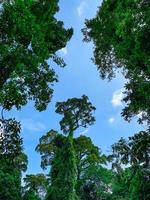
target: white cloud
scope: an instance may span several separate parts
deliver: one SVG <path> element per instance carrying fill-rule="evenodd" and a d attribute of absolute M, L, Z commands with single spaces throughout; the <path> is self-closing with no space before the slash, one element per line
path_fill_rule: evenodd
<path fill-rule="evenodd" d="M 85 10 L 88 6 L 88 4 L 84 1 L 83 0 L 77 8 L 77 12 L 79 17 L 83 17 L 81 16 L 83 15 Z"/>
<path fill-rule="evenodd" d="M 112 124 L 115 120 L 115 119 L 116 118 L 112 117 L 110 118 L 109 118 L 108 122 Z"/>
<path fill-rule="evenodd" d="M 124 96 L 123 91 L 123 89 L 122 89 L 115 91 L 113 94 L 113 96 L 111 102 L 112 103 L 114 107 L 122 106 L 122 100 Z"/>
<path fill-rule="evenodd" d="M 61 52 L 65 55 L 67 55 L 68 52 L 66 47 L 64 48 L 63 48 L 59 51 Z"/>
<path fill-rule="evenodd" d="M 22 120 L 21 121 L 22 125 L 22 129 L 25 130 L 39 132 L 46 130 L 46 127 L 43 123 L 35 121 L 31 119 L 24 119 Z"/>

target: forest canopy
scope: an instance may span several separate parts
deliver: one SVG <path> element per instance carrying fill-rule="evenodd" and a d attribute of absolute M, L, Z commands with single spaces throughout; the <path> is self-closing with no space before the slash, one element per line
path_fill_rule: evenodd
<path fill-rule="evenodd" d="M 17 116 L 6 118 L 4 116 L 4 111 L 9 115 L 13 109 L 19 110 L 30 102 L 34 102 L 34 108 L 38 111 L 50 110 L 48 106 L 52 99 L 54 91 L 54 85 L 59 79 L 56 72 L 55 66 L 65 67 L 66 63 L 59 55 L 59 51 L 66 47 L 73 34 L 73 28 L 65 28 L 64 22 L 57 19 L 56 15 L 59 11 L 59 0 L 40 0 L 1 0 L 0 5 L 0 106 L 1 111 L 0 124 L 0 200 L 150 200 L 150 52 L 150 2 L 146 0 L 103 0 L 94 18 L 86 20 L 82 31 L 84 38 L 84 42 L 93 42 L 94 46 L 94 55 L 92 59 L 98 70 L 101 79 L 106 79 L 111 80 L 121 72 L 126 80 L 123 91 L 125 106 L 122 111 L 122 115 L 126 121 L 130 122 L 132 118 L 139 115 L 138 124 L 143 123 L 146 128 L 137 132 L 130 136 L 125 138 L 122 137 L 112 145 L 108 152 L 103 153 L 103 149 L 97 146 L 91 138 L 85 134 L 90 126 L 94 125 L 101 109 L 96 109 L 91 97 L 90 98 L 85 94 L 79 97 L 69 97 L 63 101 L 59 93 L 60 101 L 55 102 L 55 113 L 61 115 L 57 124 L 58 130 L 56 128 L 55 124 L 51 123 L 52 127 L 45 132 L 43 131 L 35 150 L 41 157 L 41 163 L 42 173 L 26 173 L 29 161 L 24 148 L 24 136 L 22 133 L 22 122 L 17 121 L 16 118 L 21 121 Z M 77 9 L 80 18 L 86 3 L 83 1 Z M 32 134 L 28 137 L 33 137 L 30 143 L 31 146 L 35 142 Z M 85 130 L 81 133 L 76 134 L 81 128 Z M 102 124 L 99 125 L 98 135 L 101 130 Z M 74 91 L 71 81 L 69 82 L 72 91 Z M 38 164 L 34 157 L 34 165 Z M 123 132 L 117 128 L 117 132 Z M 70 9 L 66 10 L 68 15 Z M 96 89 L 93 86 L 92 91 Z"/>

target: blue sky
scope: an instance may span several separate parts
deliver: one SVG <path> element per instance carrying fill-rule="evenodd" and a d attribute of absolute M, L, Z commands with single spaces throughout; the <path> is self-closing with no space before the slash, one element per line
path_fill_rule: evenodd
<path fill-rule="evenodd" d="M 60 10 L 56 17 L 64 22 L 66 28 L 73 27 L 74 31 L 74 35 L 66 47 L 58 52 L 64 59 L 67 65 L 64 69 L 55 66 L 55 70 L 59 77 L 59 82 L 54 87 L 54 93 L 53 98 L 46 111 L 39 113 L 33 106 L 32 102 L 29 102 L 27 106 L 23 107 L 21 111 L 16 111 L 14 110 L 7 115 L 10 117 L 15 117 L 22 122 L 22 136 L 24 140 L 24 147 L 29 159 L 27 174 L 43 172 L 40 166 L 40 155 L 35 152 L 35 148 L 38 143 L 41 136 L 51 129 L 59 130 L 59 120 L 62 117 L 55 113 L 55 103 L 58 101 L 63 101 L 69 98 L 76 97 L 80 97 L 84 94 L 88 96 L 90 100 L 97 108 L 95 113 L 96 121 L 94 125 L 86 129 L 81 129 L 76 131 L 75 136 L 79 136 L 80 134 L 84 134 L 92 138 L 93 143 L 101 148 L 103 152 L 108 153 L 110 152 L 110 146 L 115 142 L 122 137 L 126 138 L 131 135 L 137 132 L 143 128 L 136 123 L 136 119 L 129 123 L 123 120 L 120 115 L 122 109 L 124 105 L 121 103 L 122 91 L 125 80 L 120 74 L 111 82 L 105 81 L 100 79 L 96 66 L 92 63 L 91 58 L 93 55 L 93 48 L 92 43 L 82 43 L 83 36 L 81 30 L 84 26 L 85 17 L 89 19 L 95 16 L 97 8 L 100 5 L 101 1 L 97 0 L 60 0 Z"/>

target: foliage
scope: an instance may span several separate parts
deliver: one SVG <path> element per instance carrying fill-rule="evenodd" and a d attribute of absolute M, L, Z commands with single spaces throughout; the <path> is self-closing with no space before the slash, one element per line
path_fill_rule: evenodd
<path fill-rule="evenodd" d="M 27 166 L 27 156 L 23 153 L 22 140 L 20 137 L 20 123 L 19 123 L 14 119 L 10 119 L 6 120 L 2 119 L 0 123 L 1 123 L 1 127 L 0 128 L 1 132 L 0 143 L 0 199 L 5 200 L 20 200 L 21 198 L 21 172 L 26 170 Z"/>
<path fill-rule="evenodd" d="M 84 171 L 84 175 L 82 179 L 82 184 L 79 191 L 80 193 L 80 199 L 83 200 L 99 200 L 103 199 L 105 200 L 109 200 L 111 195 L 111 187 L 113 174 L 112 174 L 111 170 L 110 170 L 105 167 L 100 163 L 96 165 L 93 165 L 91 164 L 88 169 Z"/>
<path fill-rule="evenodd" d="M 82 98 L 73 98 L 68 100 L 64 102 L 56 102 L 56 113 L 62 114 L 64 118 L 60 121 L 60 125 L 63 132 L 68 135 L 66 136 L 57 133 L 56 131 L 52 130 L 40 139 L 40 143 L 36 149 L 42 156 L 42 160 L 41 165 L 44 169 L 51 164 L 50 178 L 51 176 L 51 185 L 49 188 L 48 194 L 46 199 L 57 200 L 77 200 L 78 198 L 76 193 L 77 175 L 77 158 L 75 150 L 74 143 L 73 135 L 75 130 L 81 126 L 85 127 L 91 124 L 95 121 L 94 117 L 92 116 L 92 112 L 96 108 L 88 101 L 88 97 L 83 94 Z"/>
<path fill-rule="evenodd" d="M 77 165 L 77 188 L 76 186 L 77 193 L 81 200 L 88 200 L 86 199 L 94 200 L 98 200 L 102 198 L 106 199 L 106 196 L 109 196 L 109 193 L 107 191 L 110 186 L 109 185 L 111 182 L 111 172 L 108 170 L 103 166 L 107 161 L 107 157 L 103 154 L 101 152 L 99 148 L 93 144 L 90 138 L 83 135 L 80 136 L 74 139 L 74 143 L 76 155 Z"/>
<path fill-rule="evenodd" d="M 21 179 L 20 174 L 17 170 L 13 170 L 13 168 L 10 169 L 6 171 L 5 169 L 5 171 L 0 169 L 0 199 L 3 200 L 20 200 L 21 198 Z M 4 169 L 4 166 L 3 167 Z"/>
<path fill-rule="evenodd" d="M 76 154 L 77 165 L 77 169 L 78 179 L 79 180 L 84 176 L 85 171 L 91 166 L 89 165 L 94 165 L 99 163 L 101 162 L 99 161 L 104 162 L 104 156 L 100 156 L 100 152 L 98 147 L 95 146 L 92 142 L 90 138 L 83 135 L 78 136 L 80 137 L 74 138 L 74 146 Z"/>
<path fill-rule="evenodd" d="M 50 186 L 46 200 L 72 200 L 77 200 L 78 198 L 76 194 L 75 188 L 76 184 L 76 166 L 75 153 L 71 137 L 64 137 L 62 141 L 62 135 L 59 136 L 58 134 L 56 141 L 57 145 L 57 150 L 54 158 L 51 165 L 51 186 Z"/>
<path fill-rule="evenodd" d="M 62 21 L 58 21 L 55 17 L 55 13 L 59 11 L 58 0 L 50 1 L 47 0 L 37 1 L 32 0 L 28 1 L 16 0 L 14 1 L 4 0 L 0 2 L 0 44 L 0 107 L 4 110 L 11 110 L 14 106 L 18 109 L 27 104 L 29 100 L 35 101 L 35 108 L 40 111 L 45 110 L 52 97 L 53 91 L 52 85 L 58 80 L 53 67 L 49 66 L 50 61 L 64 68 L 65 64 L 62 58 L 58 57 L 57 52 L 59 50 L 66 46 L 72 35 L 73 31 L 72 29 L 65 29 Z M 5 120 L 0 118 L 0 190 L 0 199 L 9 200 L 21 200 L 21 172 L 26 169 L 27 161 L 27 156 L 23 153 L 22 140 L 19 134 L 21 129 L 20 124 L 13 119 Z M 24 199 L 38 199 L 36 193 L 31 189 L 24 195 Z"/>
<path fill-rule="evenodd" d="M 125 86 L 126 89 L 124 101 L 127 103 L 126 107 L 121 114 L 129 121 L 132 117 L 142 112 L 143 116 L 141 117 L 140 122 L 145 120 L 150 123 L 150 63 L 149 55 L 150 47 L 149 37 L 148 36 L 150 32 L 149 30 L 150 22 L 150 2 L 145 0 L 130 0 L 126 1 L 122 0 L 103 0 L 102 4 L 98 10 L 96 17 L 90 20 L 86 20 L 85 24 L 86 28 L 83 29 L 84 37 L 85 41 L 94 41 L 94 61 L 97 66 L 100 73 L 101 78 L 108 78 L 109 80 L 113 78 L 117 70 L 122 69 L 123 73 L 128 80 Z"/>
<path fill-rule="evenodd" d="M 40 139 L 40 143 L 37 147 L 36 149 L 42 156 L 41 166 L 45 169 L 46 167 L 51 166 L 50 175 L 51 184 L 49 187 L 46 199 L 49 200 L 49 199 L 54 200 L 64 199 L 69 200 L 74 200 L 78 199 L 76 195 L 75 189 L 76 181 L 76 165 L 75 154 L 71 135 L 67 137 L 57 133 L 56 131 L 52 130 L 49 132 L 44 136 Z"/>
<path fill-rule="evenodd" d="M 139 165 L 144 167 L 145 168 L 149 168 L 150 162 L 150 154 L 149 156 L 150 150 L 150 133 L 148 132 L 142 131 L 138 133 L 131 137 L 130 136 L 128 141 L 127 141 L 122 138 L 116 143 L 113 146 L 112 144 L 113 155 L 112 155 L 115 160 L 115 164 L 123 164 L 127 165 L 128 163 L 131 165 Z"/>
<path fill-rule="evenodd" d="M 56 105 L 56 113 L 58 113 L 64 116 L 60 122 L 60 126 L 62 131 L 66 134 L 73 132 L 78 128 L 81 127 L 87 128 L 87 125 L 91 125 L 94 123 L 95 119 L 93 116 L 93 112 L 96 109 L 89 101 L 87 96 L 84 95 L 80 98 L 71 98 L 64 102 L 57 102 Z"/>
<path fill-rule="evenodd" d="M 120 139 L 118 143 L 115 143 L 112 147 L 113 152 L 112 156 L 113 160 L 113 168 L 117 170 L 116 172 L 117 174 L 114 180 L 114 195 L 122 195 L 125 199 L 128 198 L 132 200 L 141 199 L 149 199 L 150 195 L 149 191 L 150 179 L 150 170 L 149 172 L 150 164 L 150 136 L 149 132 L 146 132 L 142 131 L 137 134 L 136 133 L 133 137 L 129 137 L 129 140 L 127 141 L 123 139 Z"/>
<path fill-rule="evenodd" d="M 111 195 L 106 191 L 111 189 L 111 181 L 112 177 L 111 172 L 101 165 L 105 164 L 107 159 L 92 142 L 90 138 L 81 135 L 80 137 L 73 139 L 73 144 L 75 152 L 76 162 L 76 170 L 77 168 L 76 177 L 76 190 L 78 195 L 80 199 L 99 199 L 102 197 L 106 199 Z M 52 130 L 45 135 L 40 138 L 40 143 L 37 147 L 38 152 L 43 156 L 41 162 L 44 169 L 51 165 L 50 179 L 52 183 L 48 191 L 47 199 L 59 199 L 62 195 L 66 196 L 65 189 L 69 187 L 66 181 L 71 180 L 69 178 L 63 179 L 66 175 L 66 169 L 71 173 L 71 162 L 69 165 L 69 161 L 66 162 L 66 158 L 69 158 L 68 147 L 68 137 L 62 135 L 53 130 Z M 60 186 L 57 192 L 58 184 L 63 184 L 63 193 Z M 71 154 L 72 150 L 70 153 Z"/>
<path fill-rule="evenodd" d="M 39 143 L 36 148 L 36 151 L 40 153 L 41 157 L 41 166 L 44 170 L 45 169 L 49 166 L 50 166 L 57 150 L 57 146 L 56 141 L 58 133 L 58 132 L 52 129 L 53 130 L 50 130 L 47 134 L 42 136 L 39 141 Z M 63 140 L 63 135 L 62 137 L 62 142 Z M 61 137 L 60 135 L 59 137 Z"/>
<path fill-rule="evenodd" d="M 48 182 L 48 181 L 45 175 L 43 174 L 38 174 L 34 175 L 30 174 L 32 175 L 26 175 L 26 177 L 24 179 L 25 186 L 24 187 L 25 192 L 24 197 L 24 199 L 29 199 L 29 196 L 34 195 L 32 196 L 36 196 L 34 197 L 38 199 L 43 199 L 45 196 L 47 192 Z M 31 200 L 34 199 L 33 197 L 31 198 L 30 196 Z"/>
<path fill-rule="evenodd" d="M 27 191 L 26 191 L 22 198 L 24 200 L 40 200 L 40 199 L 36 194 L 34 191 L 30 190 L 29 190 Z"/>
<path fill-rule="evenodd" d="M 66 46 L 66 44 L 72 35 L 72 29 L 65 29 L 62 21 L 58 21 L 54 16 L 59 9 L 58 4 L 58 0 L 50 1 L 46 0 L 38 1 L 33 0 L 29 1 L 15 0 L 17 1 L 6 1 L 1 1 L 0 20 L 1 44 L 0 50 L 1 54 L 0 59 L 0 106 L 8 110 L 10 110 L 14 105 L 18 110 L 30 100 L 35 101 L 35 106 L 37 110 L 42 111 L 46 108 L 51 99 L 53 91 L 52 86 L 55 81 L 57 81 L 57 77 L 53 68 L 49 66 L 48 59 L 51 59 L 59 65 L 64 67 L 64 61 L 56 55 L 57 51 Z"/>

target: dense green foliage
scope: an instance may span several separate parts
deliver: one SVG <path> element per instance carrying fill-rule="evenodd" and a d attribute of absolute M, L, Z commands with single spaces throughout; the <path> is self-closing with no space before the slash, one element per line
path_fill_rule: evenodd
<path fill-rule="evenodd" d="M 101 154 L 101 152 L 99 148 L 93 144 L 90 138 L 83 135 L 80 136 L 74 139 L 74 143 L 76 156 L 77 164 L 77 188 L 76 186 L 77 193 L 81 200 L 85 200 L 90 199 L 96 200 L 100 198 L 105 198 L 110 195 L 107 191 L 111 182 L 111 171 L 104 167 L 107 161 L 107 157 L 105 155 Z"/>
<path fill-rule="evenodd" d="M 48 194 L 46 200 L 62 200 L 60 199 L 69 200 L 78 200 L 75 189 L 76 183 L 76 167 L 75 154 L 73 145 L 72 141 L 72 137 L 68 136 L 69 137 L 64 137 L 62 141 L 62 135 L 59 136 L 59 134 L 56 139 L 57 150 L 54 158 L 51 165 L 51 185 L 49 188 Z"/>
<path fill-rule="evenodd" d="M 45 175 L 44 174 L 40 174 L 34 175 L 30 174 L 32 175 L 26 175 L 25 179 L 24 177 L 24 182 L 25 184 L 24 189 L 23 200 L 34 199 L 40 200 L 40 199 L 45 197 L 46 193 L 47 193 L 48 181 Z"/>
<path fill-rule="evenodd" d="M 23 153 L 22 140 L 20 137 L 20 123 L 19 123 L 12 119 L 8 119 L 10 120 L 1 120 L 0 123 L 1 136 L 0 139 L 0 199 L 3 200 L 20 200 L 21 198 L 21 172 L 26 170 L 27 164 L 27 156 Z"/>
<path fill-rule="evenodd" d="M 85 95 L 80 98 L 72 98 L 65 101 L 56 103 L 56 113 L 61 114 L 62 118 L 60 122 L 61 134 L 52 129 L 45 135 L 41 137 L 35 150 L 41 154 L 41 167 L 48 170 L 48 174 L 31 174 L 22 179 L 22 172 L 26 171 L 28 161 L 27 157 L 23 151 L 23 140 L 20 135 L 21 131 L 21 124 L 14 119 L 4 119 L 3 110 L 10 110 L 15 106 L 18 110 L 30 100 L 35 101 L 35 108 L 40 111 L 45 110 L 52 97 L 53 91 L 52 86 L 58 79 L 54 69 L 48 64 L 54 62 L 64 68 L 65 64 L 62 58 L 58 57 L 57 51 L 65 47 L 72 35 L 73 29 L 65 29 L 63 22 L 56 19 L 55 14 L 59 11 L 58 0 L 25 1 L 21 0 L 1 0 L 0 5 L 0 99 L 0 106 L 2 110 L 0 122 L 0 200 L 150 200 L 150 53 L 150 2 L 147 0 L 104 0 L 98 10 L 96 17 L 85 22 L 86 27 L 83 29 L 84 37 L 84 41 L 88 42 L 92 40 L 94 43 L 94 61 L 98 68 L 101 78 L 108 78 L 110 81 L 116 74 L 116 72 L 121 70 L 127 81 L 125 85 L 124 100 L 127 106 L 123 109 L 122 116 L 129 121 L 134 116 L 140 115 L 139 123 L 146 121 L 148 126 L 147 130 L 139 132 L 126 140 L 122 138 L 112 146 L 112 150 L 111 154 L 107 156 L 103 154 L 98 147 L 93 144 L 90 138 L 82 135 L 76 138 L 74 136 L 75 131 L 81 127 L 86 127 L 93 124 L 95 120 L 93 116 L 95 108 Z M 112 166 L 112 170 L 107 167 L 108 161 Z"/>
<path fill-rule="evenodd" d="M 83 29 L 84 37 L 84 41 L 93 41 L 95 46 L 94 51 L 94 61 L 98 68 L 101 77 L 110 79 L 114 77 L 116 71 L 121 68 L 124 75 L 127 80 L 125 87 L 125 94 L 124 101 L 127 103 L 125 108 L 122 113 L 125 119 L 130 120 L 134 116 L 142 112 L 140 122 L 144 121 L 144 120 L 150 123 L 150 57 L 149 53 L 150 49 L 150 43 L 149 38 L 150 30 L 149 32 L 150 20 L 150 2 L 146 0 L 130 0 L 126 1 L 122 0 L 103 0 L 102 4 L 98 10 L 96 17 L 90 20 L 86 20 L 86 28 Z"/>
<path fill-rule="evenodd" d="M 79 161 L 77 161 L 76 151 L 74 143 L 73 135 L 75 130 L 81 126 L 85 127 L 89 124 L 93 123 L 95 119 L 92 115 L 92 113 L 96 108 L 89 102 L 87 96 L 84 95 L 80 98 L 75 98 L 69 99 L 65 102 L 60 102 L 56 103 L 56 113 L 62 114 L 64 116 L 60 122 L 61 129 L 64 131 L 62 132 L 68 135 L 66 136 L 57 133 L 56 131 L 52 130 L 40 139 L 40 143 L 35 150 L 39 151 L 42 156 L 41 166 L 46 167 L 51 164 L 51 169 L 50 173 L 51 181 L 51 185 L 49 188 L 48 194 L 46 198 L 48 200 L 77 200 L 78 198 L 76 193 L 77 177 L 79 177 L 79 170 L 77 170 L 77 163 L 79 168 Z"/>
<path fill-rule="evenodd" d="M 116 176 L 114 180 L 114 196 L 118 196 L 118 199 L 120 194 L 122 198 L 134 200 L 139 199 L 150 199 L 150 145 L 150 133 L 148 132 L 141 132 L 137 134 L 136 133 L 133 137 L 129 137 L 128 141 L 125 140 L 121 138 L 119 141 L 112 146 L 113 153 L 112 156 L 113 160 L 112 163 L 113 167 L 117 172 Z"/>
<path fill-rule="evenodd" d="M 58 113 L 64 116 L 60 122 L 60 126 L 62 131 L 66 134 L 72 134 L 77 128 L 82 127 L 86 128 L 88 125 L 92 125 L 94 123 L 95 119 L 92 115 L 96 108 L 89 102 L 88 97 L 85 95 L 84 95 L 80 98 L 73 98 L 69 99 L 65 102 L 57 102 L 56 105 L 56 113 Z"/>
<path fill-rule="evenodd" d="M 68 137 L 58 133 L 56 131 L 52 130 L 45 135 L 41 137 L 40 142 L 36 149 L 40 153 L 42 157 L 41 165 L 44 169 L 51 166 L 50 175 L 50 181 L 51 183 L 49 187 L 47 196 L 46 200 L 53 199 L 74 199 L 74 197 L 69 197 L 71 191 L 71 187 L 72 183 L 76 183 L 76 191 L 78 195 L 79 199 L 99 199 L 102 197 L 106 199 L 110 196 L 110 192 L 108 192 L 111 183 L 112 177 L 112 172 L 103 166 L 106 162 L 107 159 L 92 142 L 91 139 L 85 136 L 81 136 L 73 139 L 73 147 L 70 146 L 70 141 L 68 141 Z M 73 162 L 68 159 L 75 156 L 74 161 L 76 161 L 75 165 L 70 167 Z M 76 175 L 74 180 L 71 174 Z M 73 151 L 74 155 L 71 155 Z M 77 166 L 74 169 L 73 166 Z M 78 171 L 72 171 L 76 169 Z"/>
<path fill-rule="evenodd" d="M 0 23 L 1 41 L 0 50 L 1 54 L 0 59 L 0 106 L 8 110 L 10 110 L 14 105 L 17 109 L 26 104 L 29 99 L 35 101 L 35 106 L 37 110 L 42 111 L 46 108 L 51 99 L 53 91 L 52 86 L 55 81 L 57 81 L 57 76 L 53 68 L 49 66 L 47 60 L 51 58 L 55 62 L 60 66 L 64 66 L 64 61 L 56 55 L 57 51 L 66 46 L 67 41 L 72 37 L 72 29 L 65 30 L 62 22 L 55 19 L 54 14 L 59 11 L 58 4 L 58 0 L 50 1 L 46 0 L 38 1 L 30 0 L 32 1 L 25 1 L 21 0 L 9 1 L 1 1 L 0 18 Z"/>
<path fill-rule="evenodd" d="M 142 131 L 126 140 L 122 138 L 112 146 L 112 155 L 108 158 L 112 158 L 112 166 L 114 170 L 114 177 L 112 183 L 112 194 L 111 198 L 116 200 L 120 199 L 124 200 L 128 199 L 131 200 L 150 199 L 149 184 L 150 186 L 150 132 L 149 134 L 150 124 L 150 57 L 149 53 L 150 49 L 150 43 L 149 39 L 150 31 L 150 2 L 145 0 L 130 0 L 126 1 L 120 0 L 103 0 L 102 4 L 99 8 L 95 18 L 90 20 L 86 20 L 85 25 L 87 26 L 83 29 L 84 39 L 85 42 L 94 41 L 94 62 L 97 66 L 102 79 L 108 78 L 110 80 L 115 76 L 117 71 L 121 71 L 125 77 L 127 81 L 125 85 L 124 97 L 123 101 L 126 103 L 126 107 L 122 110 L 122 115 L 126 120 L 130 121 L 132 117 L 139 115 L 139 123 L 146 121 L 148 127 L 147 131 Z"/>
<path fill-rule="evenodd" d="M 58 81 L 58 79 L 53 68 L 48 64 L 48 60 L 50 59 L 57 64 L 61 66 L 65 66 L 64 60 L 57 56 L 57 51 L 63 48 L 70 39 L 74 30 L 70 29 L 65 29 L 62 21 L 59 21 L 53 16 L 59 11 L 58 0 L 50 1 L 45 0 L 37 1 L 32 0 L 28 1 L 19 0 L 11 1 L 4 0 L 0 2 L 0 80 L 0 106 L 2 110 L 2 115 L 0 121 L 0 199 L 5 200 L 21 200 L 21 172 L 26 169 L 27 159 L 26 155 L 23 153 L 22 140 L 19 134 L 21 130 L 20 124 L 13 119 L 9 119 L 7 120 L 3 118 L 3 110 L 11 110 L 14 106 L 18 109 L 27 104 L 28 100 L 33 100 L 35 103 L 35 108 L 40 111 L 45 110 L 52 97 L 53 91 L 52 87 L 54 82 Z M 34 190 L 30 189 L 24 196 L 24 199 L 39 199 Z"/>

